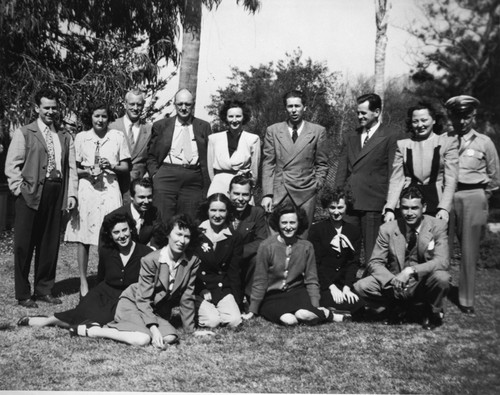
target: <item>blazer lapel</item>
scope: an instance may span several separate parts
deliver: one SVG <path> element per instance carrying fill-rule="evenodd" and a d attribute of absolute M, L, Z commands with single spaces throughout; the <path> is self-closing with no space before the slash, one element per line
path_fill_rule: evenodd
<path fill-rule="evenodd" d="M 183 260 L 178 266 L 176 274 L 172 291 L 173 294 L 182 284 L 186 275 L 189 271 L 187 269 L 189 263 L 187 260 Z"/>
<path fill-rule="evenodd" d="M 417 252 L 420 263 L 423 259 L 424 261 L 425 252 L 429 244 L 433 237 L 433 235 L 430 231 L 430 227 L 428 222 L 424 216 L 423 220 L 419 235 L 418 234 Z"/>
<path fill-rule="evenodd" d="M 30 128 L 35 133 L 36 138 L 43 144 L 43 145 L 46 150 L 48 150 L 48 148 L 44 137 L 42 131 L 41 132 L 38 126 L 38 124 L 36 121 L 31 125 L 34 127 Z"/>
<path fill-rule="evenodd" d="M 166 291 L 168 292 L 169 288 L 169 280 L 170 276 L 169 271 L 169 267 L 167 263 L 160 263 L 160 270 L 159 274 L 158 279 L 161 283 Z"/>
<path fill-rule="evenodd" d="M 397 221 L 398 225 L 394 232 L 394 239 L 391 238 L 391 242 L 393 250 L 399 266 L 400 272 L 405 266 L 406 241 L 406 227 L 405 223 L 403 219 L 399 218 Z"/>
<path fill-rule="evenodd" d="M 286 156 L 287 158 L 291 158 L 294 147 L 293 148 L 294 144 L 289 133 L 288 128 L 286 122 L 284 122 L 280 124 L 278 133 L 277 134 L 278 140 L 281 145 L 286 152 Z"/>
<path fill-rule="evenodd" d="M 293 149 L 295 154 L 294 156 L 295 156 L 300 152 L 308 145 L 312 138 L 314 138 L 314 134 L 308 122 L 304 121 L 304 125 L 300 135 L 298 137 L 296 141 L 293 145 Z M 290 137 L 290 142 L 291 140 L 293 144 L 293 142 Z M 288 133 L 289 136 L 291 135 Z"/>
<path fill-rule="evenodd" d="M 140 132 L 132 153 L 132 159 L 136 158 L 140 152 L 142 152 L 144 148 L 148 141 L 148 127 L 144 124 L 141 123 L 140 128 Z"/>

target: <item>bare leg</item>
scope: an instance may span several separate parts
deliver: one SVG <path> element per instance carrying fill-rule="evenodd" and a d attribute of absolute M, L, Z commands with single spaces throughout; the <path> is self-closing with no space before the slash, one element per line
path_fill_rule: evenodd
<path fill-rule="evenodd" d="M 110 339 L 121 342 L 131 345 L 136 346 L 144 346 L 148 345 L 151 341 L 151 337 L 146 334 L 141 332 L 127 331 L 120 331 L 114 328 L 94 326 L 87 329 L 86 334 L 87 332 L 88 337 L 97 338 L 105 338 Z M 81 326 L 85 333 L 85 325 L 80 325 L 78 328 L 78 333 L 80 333 Z"/>
<path fill-rule="evenodd" d="M 87 279 L 87 271 L 88 267 L 89 251 L 90 245 L 86 244 L 78 243 L 77 252 L 77 257 L 80 279 L 80 293 L 82 297 L 88 293 L 89 289 Z"/>
<path fill-rule="evenodd" d="M 36 326 L 40 327 L 49 326 L 58 326 L 64 328 L 69 328 L 70 326 L 69 324 L 60 320 L 53 315 L 52 316 L 46 317 L 30 317 L 29 320 L 29 326 Z"/>
<path fill-rule="evenodd" d="M 303 321 L 311 324 L 315 321 L 319 320 L 320 317 L 319 317 L 311 311 L 303 309 L 300 309 L 296 311 L 295 316 L 296 317 L 298 321 Z"/>
<path fill-rule="evenodd" d="M 298 321 L 295 315 L 290 313 L 286 313 L 281 316 L 280 317 L 280 321 L 285 325 L 291 326 L 299 324 L 298 323 Z"/>

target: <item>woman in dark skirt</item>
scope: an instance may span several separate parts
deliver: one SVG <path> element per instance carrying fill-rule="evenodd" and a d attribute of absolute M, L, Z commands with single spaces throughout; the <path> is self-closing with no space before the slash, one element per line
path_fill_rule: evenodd
<path fill-rule="evenodd" d="M 320 305 L 330 309 L 334 314 L 334 321 L 342 321 L 350 318 L 363 307 L 364 303 L 352 290 L 359 267 L 359 256 L 361 245 L 361 236 L 359 228 L 351 224 L 344 222 L 343 218 L 350 200 L 342 187 L 334 190 L 325 189 L 321 197 L 321 201 L 323 208 L 328 210 L 330 218 L 312 225 L 309 235 L 309 240 L 314 247 L 321 293 Z"/>
<path fill-rule="evenodd" d="M 138 281 L 141 258 L 152 251 L 149 247 L 139 244 L 134 241 L 137 237 L 136 229 L 134 220 L 127 213 L 117 213 L 106 217 L 103 223 L 103 244 L 99 251 L 99 259 L 97 279 L 99 284 L 87 294 L 74 309 L 58 313 L 48 317 L 24 317 L 19 320 L 18 325 L 25 326 L 58 326 L 66 328 L 89 321 L 104 324 L 112 321 L 120 294 L 130 285 Z"/>
<path fill-rule="evenodd" d="M 331 321 L 333 316 L 327 309 L 319 307 L 320 295 L 313 245 L 308 241 L 296 237 L 305 231 L 308 222 L 304 210 L 290 205 L 277 206 L 270 218 L 270 226 L 279 233 L 271 236 L 260 244 L 257 255 L 257 260 L 251 296 L 250 312 L 242 317 L 248 319 L 258 314 L 272 322 L 287 325 L 295 325 L 301 322 L 309 324 L 314 324 L 326 321 Z"/>

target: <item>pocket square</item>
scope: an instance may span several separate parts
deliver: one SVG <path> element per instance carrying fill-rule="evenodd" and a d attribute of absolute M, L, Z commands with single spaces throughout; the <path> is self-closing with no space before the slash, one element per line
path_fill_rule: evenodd
<path fill-rule="evenodd" d="M 429 242 L 429 243 L 427 247 L 427 251 L 430 251 L 434 249 L 435 245 L 435 243 L 433 239 Z"/>

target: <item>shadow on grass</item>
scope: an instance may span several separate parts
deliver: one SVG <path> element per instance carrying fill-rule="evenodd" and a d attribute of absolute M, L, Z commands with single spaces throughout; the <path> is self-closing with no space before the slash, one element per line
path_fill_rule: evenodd
<path fill-rule="evenodd" d="M 77 277 L 71 277 L 55 283 L 52 292 L 53 295 L 59 297 L 63 295 L 67 295 L 72 294 L 79 293 L 80 287 L 80 279 Z M 87 278 L 90 288 L 96 287 L 97 283 L 97 275 L 92 275 Z"/>

